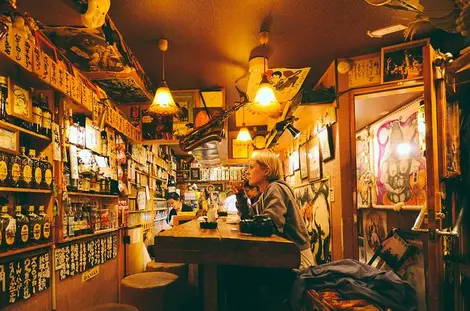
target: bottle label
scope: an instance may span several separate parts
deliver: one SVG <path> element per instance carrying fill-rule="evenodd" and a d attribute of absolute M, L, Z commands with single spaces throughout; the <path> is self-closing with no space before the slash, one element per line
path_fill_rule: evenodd
<path fill-rule="evenodd" d="M 43 113 L 43 118 L 42 123 L 43 127 L 47 129 L 51 129 L 51 113 L 47 111 L 46 111 L 44 112 Z"/>
<path fill-rule="evenodd" d="M 41 235 L 41 225 L 39 223 L 35 223 L 37 224 L 34 224 L 33 229 L 33 236 L 34 240 L 38 241 L 39 239 L 40 241 Z"/>
<path fill-rule="evenodd" d="M 6 179 L 8 174 L 7 173 L 7 165 L 5 161 L 0 161 L 0 180 L 1 182 L 5 182 Z"/>
<path fill-rule="evenodd" d="M 34 108 L 33 106 L 33 123 L 40 125 L 42 125 L 42 111 L 40 107 L 35 106 Z"/>
<path fill-rule="evenodd" d="M 16 219 L 11 219 L 10 218 L 9 223 L 5 230 L 5 240 L 6 244 L 10 246 L 14 244 L 15 240 L 16 228 Z"/>
<path fill-rule="evenodd" d="M 35 181 L 37 185 L 38 183 L 38 185 L 42 183 L 42 172 L 40 168 L 35 168 L 34 175 Z"/>
<path fill-rule="evenodd" d="M 15 163 L 12 165 L 11 172 L 13 181 L 16 183 L 19 181 L 20 177 L 20 168 L 19 164 Z"/>
<path fill-rule="evenodd" d="M 50 186 L 52 183 L 52 178 L 53 180 L 52 173 L 51 169 L 46 169 L 45 174 L 45 181 L 48 186 Z"/>
<path fill-rule="evenodd" d="M 30 184 L 32 180 L 32 169 L 30 165 L 25 165 L 23 168 L 23 180 L 28 184 Z"/>
<path fill-rule="evenodd" d="M 28 241 L 29 237 L 29 229 L 27 224 L 24 224 L 21 228 L 21 233 L 20 231 L 21 236 L 21 240 L 24 244 L 25 243 Z"/>
<path fill-rule="evenodd" d="M 43 231 L 43 235 L 44 239 L 49 239 L 50 235 L 50 223 L 46 222 L 45 224 L 44 222 Z"/>

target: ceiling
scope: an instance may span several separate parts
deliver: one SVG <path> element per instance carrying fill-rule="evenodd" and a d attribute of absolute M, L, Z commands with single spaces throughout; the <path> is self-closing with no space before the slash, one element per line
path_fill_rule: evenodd
<path fill-rule="evenodd" d="M 160 37 L 169 38 L 169 49 L 166 55 L 166 79 L 172 90 L 222 87 L 227 90 L 227 100 L 229 105 L 239 98 L 234 88 L 234 82 L 247 73 L 250 54 L 259 43 L 258 33 L 262 29 L 270 30 L 269 49 L 271 53 L 269 67 L 297 67 L 312 66 L 306 82 L 307 89 L 312 87 L 335 57 L 346 57 L 376 51 L 382 46 L 402 41 L 401 32 L 382 39 L 373 39 L 366 36 L 367 31 L 398 23 L 407 23 L 415 14 L 369 5 L 362 0 L 298 0 L 294 1 L 266 0 L 249 1 L 243 0 L 207 0 L 203 1 L 187 0 L 143 0 L 133 1 L 111 0 L 110 15 L 153 83 L 157 85 L 161 78 L 161 58 L 157 44 Z M 48 0 L 46 6 L 45 1 L 29 0 L 18 0 L 19 11 L 26 11 L 46 25 L 80 25 L 80 16 L 71 6 L 72 0 Z M 431 30 L 428 26 L 418 37 L 428 36 Z M 240 82 L 241 87 L 246 87 L 246 78 Z"/>

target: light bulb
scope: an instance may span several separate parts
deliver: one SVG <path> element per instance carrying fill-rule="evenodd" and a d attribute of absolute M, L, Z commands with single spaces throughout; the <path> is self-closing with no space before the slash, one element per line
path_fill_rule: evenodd
<path fill-rule="evenodd" d="M 162 84 L 157 90 L 154 99 L 151 105 L 147 110 L 154 113 L 159 114 L 169 115 L 174 114 L 179 110 L 175 103 L 168 87 L 164 80 Z"/>
<path fill-rule="evenodd" d="M 252 140 L 250 133 L 248 129 L 245 125 L 245 123 L 243 123 L 242 126 L 242 128 L 240 129 L 236 140 L 239 141 L 243 142 L 247 142 Z"/>
<path fill-rule="evenodd" d="M 275 106 L 278 102 L 275 96 L 273 87 L 272 86 L 269 82 L 262 82 L 256 94 L 254 102 L 260 106 L 263 107 L 269 107 L 273 105 L 274 104 Z"/>

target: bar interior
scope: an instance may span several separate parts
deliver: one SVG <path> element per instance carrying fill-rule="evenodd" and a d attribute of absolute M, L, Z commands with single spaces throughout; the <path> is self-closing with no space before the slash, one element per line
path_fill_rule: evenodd
<path fill-rule="evenodd" d="M 194 310 L 198 311 L 269 310 L 291 311 L 338 310 L 470 310 L 470 269 L 469 236 L 470 141 L 470 2 L 465 0 L 212 1 L 24 0 L 0 0 L 0 309 L 7 311 L 101 311 Z"/>

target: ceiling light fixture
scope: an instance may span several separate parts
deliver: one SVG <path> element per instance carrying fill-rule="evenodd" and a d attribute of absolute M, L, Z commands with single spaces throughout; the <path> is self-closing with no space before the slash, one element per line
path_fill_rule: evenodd
<path fill-rule="evenodd" d="M 253 103 L 258 108 L 265 111 L 268 110 L 279 110 L 280 104 L 276 98 L 273 87 L 269 81 L 267 77 L 266 70 L 266 54 L 263 57 L 263 66 L 264 70 L 261 82 L 260 83 L 259 88 L 255 96 Z M 260 33 L 260 40 L 261 44 L 265 47 L 268 41 L 268 32 L 264 31 Z"/>
<path fill-rule="evenodd" d="M 243 142 L 247 142 L 252 140 L 251 135 L 244 121 L 244 108 L 243 106 L 242 116 L 243 120 L 242 124 L 242 128 L 240 129 L 236 140 L 239 141 Z"/>
<path fill-rule="evenodd" d="M 381 28 L 373 31 L 367 31 L 367 35 L 372 38 L 381 38 L 386 35 L 397 32 L 402 31 L 408 28 L 409 27 L 401 24 L 395 24 L 397 25 L 393 25 L 386 27 Z"/>
<path fill-rule="evenodd" d="M 155 96 L 152 103 L 148 109 L 148 111 L 156 114 L 167 115 L 172 115 L 178 113 L 178 108 L 175 103 L 165 79 L 164 53 L 168 48 L 168 40 L 164 39 L 159 39 L 159 48 L 162 53 L 162 81 L 156 92 Z"/>
<path fill-rule="evenodd" d="M 287 129 L 291 134 L 294 138 L 295 139 L 296 139 L 301 136 L 301 131 L 300 131 L 297 129 L 291 124 L 289 124 L 288 126 L 287 124 Z"/>

